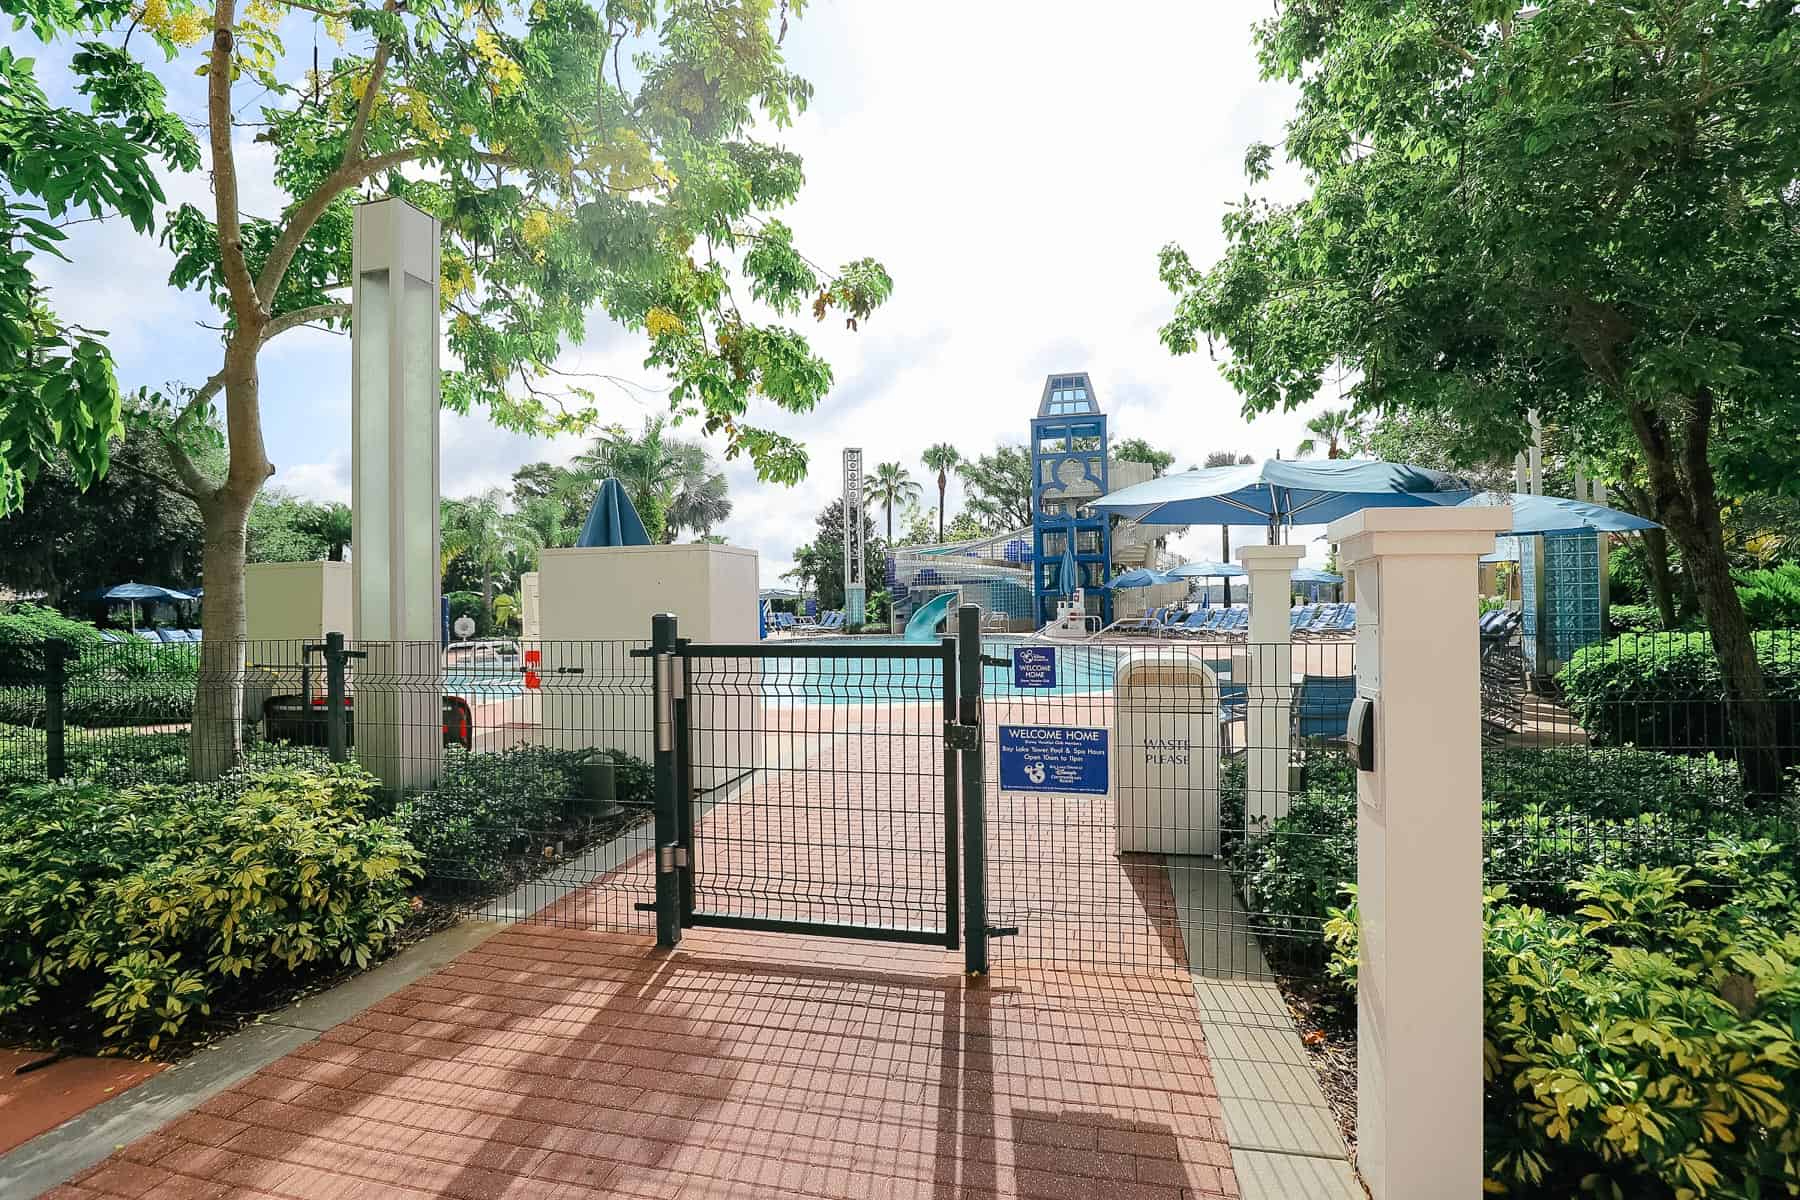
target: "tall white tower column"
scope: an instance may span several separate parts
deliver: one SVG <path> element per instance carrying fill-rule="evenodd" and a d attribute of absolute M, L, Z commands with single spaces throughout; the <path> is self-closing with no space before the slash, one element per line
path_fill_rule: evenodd
<path fill-rule="evenodd" d="M 356 757 L 391 788 L 425 787 L 436 781 L 441 760 L 442 676 L 440 641 L 439 476 L 439 222 L 402 200 L 388 199 L 358 206 L 354 218 L 352 346 L 354 635 L 367 657 L 354 665 Z"/>
<path fill-rule="evenodd" d="M 1239 548 L 1238 557 L 1248 574 L 1250 599 L 1248 628 L 1249 690 L 1246 709 L 1247 767 L 1246 821 L 1250 833 L 1266 832 L 1269 825 L 1287 813 L 1290 789 L 1290 750 L 1293 703 L 1293 659 L 1291 623 L 1292 574 L 1306 554 L 1304 545 L 1253 545 Z"/>

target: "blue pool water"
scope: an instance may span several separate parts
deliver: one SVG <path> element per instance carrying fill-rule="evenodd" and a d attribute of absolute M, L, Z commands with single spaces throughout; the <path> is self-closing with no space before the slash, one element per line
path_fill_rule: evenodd
<path fill-rule="evenodd" d="M 794 659 L 760 659 L 759 686 L 764 697 L 778 702 L 832 704 L 917 702 L 941 699 L 942 669 L 938 659 L 846 658 Z M 1011 665 L 983 667 L 983 693 L 990 697 L 1073 695 L 1111 690 L 1119 656 L 1116 647 L 1084 646 L 1055 646 L 1057 661 L 1055 688 L 1015 688 Z M 1009 660 L 1014 642 L 986 642 L 984 653 Z M 721 663 L 715 667 L 717 683 L 728 683 L 739 665 Z M 696 685 L 707 683 L 707 669 L 696 664 Z"/>

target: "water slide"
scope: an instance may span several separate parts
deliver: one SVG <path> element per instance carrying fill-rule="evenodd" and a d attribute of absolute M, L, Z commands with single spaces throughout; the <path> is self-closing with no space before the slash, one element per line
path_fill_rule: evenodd
<path fill-rule="evenodd" d="M 957 592 L 947 592 L 934 597 L 919 608 L 908 621 L 904 631 L 904 640 L 908 642 L 931 642 L 938 638 L 938 626 L 946 621 L 950 607 L 956 602 Z"/>

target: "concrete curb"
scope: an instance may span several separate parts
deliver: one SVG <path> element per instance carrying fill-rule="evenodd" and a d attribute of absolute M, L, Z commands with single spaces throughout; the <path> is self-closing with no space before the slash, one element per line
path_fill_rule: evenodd
<path fill-rule="evenodd" d="M 137 1086 L 110 1099 L 0 1156 L 0 1196 L 28 1200 L 62 1183 L 123 1147 L 191 1110 L 251 1074 L 444 965 L 505 927 L 492 921 L 463 921 L 413 944 L 375 968 L 253 1024 Z"/>

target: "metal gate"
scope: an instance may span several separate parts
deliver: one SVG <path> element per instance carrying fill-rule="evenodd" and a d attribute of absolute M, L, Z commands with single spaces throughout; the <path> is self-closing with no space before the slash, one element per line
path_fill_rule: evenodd
<path fill-rule="evenodd" d="M 681 639 L 674 615 L 655 617 L 650 648 L 655 710 L 656 900 L 639 906 L 656 912 L 659 945 L 674 947 L 686 927 L 715 927 L 966 948 L 970 970 L 986 970 L 982 810 L 978 612 L 969 608 L 967 635 L 920 644 L 855 641 L 704 643 Z"/>

